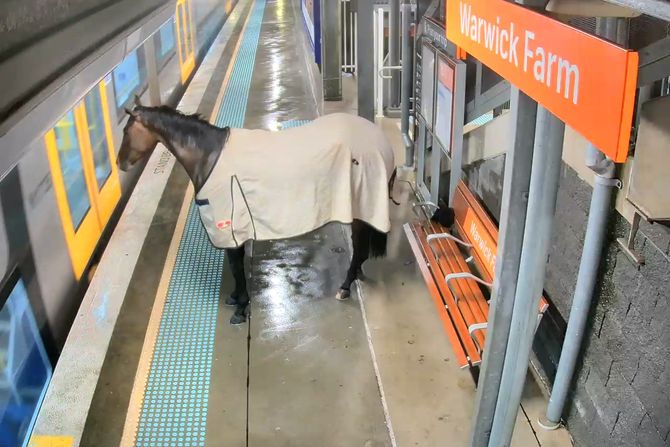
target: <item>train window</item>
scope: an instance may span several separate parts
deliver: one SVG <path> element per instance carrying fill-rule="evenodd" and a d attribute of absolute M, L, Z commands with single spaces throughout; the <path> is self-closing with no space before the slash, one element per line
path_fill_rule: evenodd
<path fill-rule="evenodd" d="M 100 92 L 98 88 L 93 88 L 85 98 L 85 106 L 89 139 L 93 157 L 95 178 L 97 183 L 98 188 L 101 188 L 111 173 L 112 169 L 109 156 L 109 148 L 104 120 L 102 104 L 100 97 Z"/>
<path fill-rule="evenodd" d="M 0 309 L 0 370 L 2 374 L 0 378 L 0 444 L 13 446 L 26 445 L 27 439 L 30 435 L 36 414 L 39 408 L 52 374 L 52 368 L 47 356 L 35 319 L 29 304 L 27 292 L 22 280 L 18 279 L 3 292 L 3 296 L 6 300 Z"/>
<path fill-rule="evenodd" d="M 137 51 L 133 51 L 125 57 L 123 61 L 113 70 L 113 75 L 117 107 L 122 108 L 130 100 L 131 96 L 140 86 L 140 72 Z"/>
<path fill-rule="evenodd" d="M 176 18 L 178 47 L 178 51 L 182 83 L 186 82 L 195 67 L 195 41 L 192 17 L 192 9 L 191 0 L 177 0 L 176 7 Z"/>
<path fill-rule="evenodd" d="M 57 123 L 54 129 L 56 143 L 66 194 L 73 226 L 77 229 L 90 209 L 90 201 L 87 192 L 87 188 L 81 153 L 79 138 L 78 138 L 74 111 L 70 111 Z"/>
<path fill-rule="evenodd" d="M 170 21 L 163 25 L 160 29 L 158 36 L 156 48 L 158 61 L 164 61 L 171 53 L 174 49 L 175 44 L 174 31 L 174 20 L 170 20 Z"/>
<path fill-rule="evenodd" d="M 133 100 L 133 96 L 140 93 L 145 87 L 146 81 L 146 68 L 144 58 L 141 51 L 137 49 L 127 55 L 121 63 L 115 67 L 112 73 L 117 111 L 117 115 L 121 121 L 126 117 L 123 111 L 124 107 L 130 106 Z"/>

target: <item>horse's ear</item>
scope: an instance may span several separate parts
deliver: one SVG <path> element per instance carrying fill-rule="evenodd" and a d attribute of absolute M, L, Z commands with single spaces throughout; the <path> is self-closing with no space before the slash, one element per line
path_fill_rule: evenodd
<path fill-rule="evenodd" d="M 130 115 L 131 116 L 136 117 L 136 113 L 128 108 L 126 106 L 124 109 L 126 114 Z"/>
<path fill-rule="evenodd" d="M 136 106 L 142 106 L 140 99 L 140 97 L 136 94 L 134 97 L 134 102 Z"/>

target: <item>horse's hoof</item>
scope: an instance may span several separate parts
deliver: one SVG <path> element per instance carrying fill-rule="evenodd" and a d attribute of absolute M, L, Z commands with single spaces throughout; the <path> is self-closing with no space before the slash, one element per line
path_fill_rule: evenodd
<path fill-rule="evenodd" d="M 245 322 L 246 322 L 247 319 L 245 313 L 239 313 L 237 312 L 231 316 L 230 320 L 230 324 L 235 325 L 241 324 Z"/>
<path fill-rule="evenodd" d="M 243 323 L 247 321 L 247 317 L 250 312 L 250 307 L 248 304 L 243 306 L 238 305 L 233 315 L 231 316 L 230 321 L 231 324 L 236 325 Z"/>
<path fill-rule="evenodd" d="M 231 295 L 229 296 L 227 296 L 224 301 L 225 305 L 230 306 L 237 306 L 238 302 L 237 303 L 237 298 Z"/>
<path fill-rule="evenodd" d="M 335 297 L 337 300 L 342 301 L 347 300 L 350 296 L 350 290 L 344 289 L 340 289 L 337 293 Z"/>

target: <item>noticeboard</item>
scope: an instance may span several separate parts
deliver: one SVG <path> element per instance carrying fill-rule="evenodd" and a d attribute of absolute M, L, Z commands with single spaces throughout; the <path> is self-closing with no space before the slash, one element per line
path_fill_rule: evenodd
<path fill-rule="evenodd" d="M 439 51 L 437 55 L 435 90 L 436 88 L 434 112 L 434 134 L 438 142 L 445 152 L 453 157 L 456 151 L 460 152 L 462 147 L 465 93 L 465 64 L 461 61 L 454 59 Z"/>
<path fill-rule="evenodd" d="M 435 89 L 435 69 L 436 49 L 431 45 L 423 43 L 422 47 L 421 72 L 421 91 L 419 111 L 426 123 L 427 128 L 432 131 L 433 127 L 433 112 Z"/>
<path fill-rule="evenodd" d="M 447 58 L 441 56 L 438 58 L 437 71 L 436 96 L 435 114 L 436 116 L 434 133 L 441 145 L 449 154 L 451 151 L 451 145 L 453 125 L 454 91 L 455 67 L 450 64 Z"/>

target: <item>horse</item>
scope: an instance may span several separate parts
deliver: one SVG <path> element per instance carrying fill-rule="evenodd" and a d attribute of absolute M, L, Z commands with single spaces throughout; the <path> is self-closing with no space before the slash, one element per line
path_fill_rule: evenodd
<path fill-rule="evenodd" d="M 276 131 L 240 129 L 216 126 L 196 114 L 185 114 L 168 106 L 144 107 L 136 97 L 134 108 L 125 110 L 129 117 L 123 131 L 123 137 L 118 157 L 118 167 L 125 172 L 151 154 L 159 142 L 170 151 L 189 176 L 195 190 L 195 202 L 212 244 L 225 251 L 235 282 L 234 291 L 225 300 L 226 305 L 237 306 L 229 322 L 237 325 L 246 321 L 249 301 L 244 270 L 245 243 L 250 240 L 274 240 L 300 236 L 335 220 L 352 226 L 353 255 L 346 276 L 335 297 L 339 300 L 349 299 L 351 284 L 362 275 L 362 265 L 370 257 L 385 257 L 389 227 L 389 201 L 393 201 L 392 190 L 396 174 L 392 148 L 382 131 L 375 124 L 356 116 L 344 114 L 326 115 L 300 127 Z"/>

